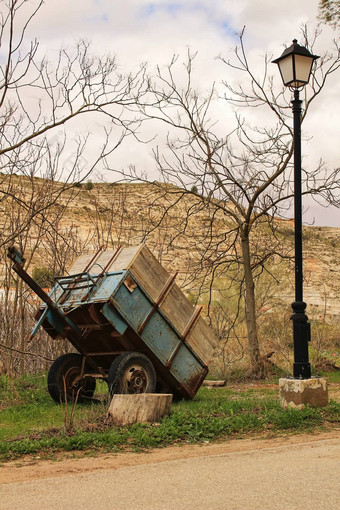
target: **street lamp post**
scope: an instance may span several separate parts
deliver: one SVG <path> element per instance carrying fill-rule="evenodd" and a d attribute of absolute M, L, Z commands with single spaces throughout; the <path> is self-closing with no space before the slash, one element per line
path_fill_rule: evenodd
<path fill-rule="evenodd" d="M 290 88 L 294 93 L 294 98 L 292 101 L 292 105 L 294 128 L 293 135 L 294 147 L 294 220 L 295 242 L 295 300 L 292 304 L 293 314 L 291 318 L 293 322 L 293 333 L 294 353 L 293 376 L 297 379 L 309 379 L 311 376 L 311 370 L 308 353 L 308 343 L 310 340 L 310 326 L 307 315 L 305 314 L 306 304 L 303 300 L 303 270 L 302 247 L 302 195 L 301 172 L 301 114 L 302 110 L 301 106 L 302 102 L 299 96 L 299 92 L 309 81 L 313 63 L 319 57 L 311 54 L 306 48 L 297 44 L 297 40 L 295 38 L 292 45 L 284 51 L 282 55 L 272 62 L 278 64 L 281 75 L 284 85 Z"/>

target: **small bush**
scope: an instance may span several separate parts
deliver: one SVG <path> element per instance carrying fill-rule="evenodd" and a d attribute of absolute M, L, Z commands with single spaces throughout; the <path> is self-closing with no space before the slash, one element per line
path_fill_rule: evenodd
<path fill-rule="evenodd" d="M 53 287 L 54 283 L 54 273 L 52 269 L 48 269 L 47 267 L 43 266 L 41 267 L 36 267 L 33 269 L 32 276 L 33 280 L 39 285 L 44 288 L 49 288 Z"/>
<path fill-rule="evenodd" d="M 88 180 L 86 184 L 85 183 L 85 188 L 87 191 L 91 191 L 92 190 L 94 186 L 91 180 Z"/>

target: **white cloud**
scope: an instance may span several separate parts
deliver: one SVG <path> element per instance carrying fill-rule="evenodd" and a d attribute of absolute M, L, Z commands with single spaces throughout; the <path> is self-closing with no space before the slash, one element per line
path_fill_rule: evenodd
<path fill-rule="evenodd" d="M 236 44 L 237 34 L 246 26 L 245 43 L 249 53 L 249 59 L 257 66 L 267 51 L 276 57 L 281 54 L 285 45 L 289 45 L 294 37 L 300 39 L 301 24 L 307 22 L 315 25 L 319 0 L 237 0 L 184 0 L 180 1 L 148 0 L 48 0 L 36 16 L 30 28 L 30 36 L 39 38 L 42 52 L 50 51 L 50 59 L 62 45 L 72 45 L 78 38 L 85 38 L 92 41 L 94 51 L 99 54 L 108 53 L 116 54 L 123 70 L 135 69 L 142 61 L 148 61 L 152 65 L 165 65 L 174 53 L 179 53 L 183 61 L 188 47 L 199 52 L 195 77 L 199 87 L 206 89 L 212 81 L 220 82 L 224 79 L 234 79 L 224 66 L 214 58 L 218 55 L 228 55 Z M 315 103 L 303 128 L 305 137 L 311 138 L 310 142 L 304 141 L 303 148 L 306 162 L 312 165 L 321 157 L 325 158 L 330 167 L 339 166 L 338 137 L 338 116 L 340 97 L 340 80 L 334 75 L 326 88 Z M 129 151 L 128 157 L 136 164 L 147 166 L 152 164 L 149 147 L 143 146 Z M 322 54 L 328 47 L 334 34 L 326 26 L 315 50 L 318 54 Z M 123 145 L 116 157 L 116 165 L 127 166 L 129 162 Z M 340 222 L 339 212 L 326 221 Z M 279 74 L 273 64 L 272 75 Z M 220 120 L 222 128 L 225 117 L 225 112 Z"/>

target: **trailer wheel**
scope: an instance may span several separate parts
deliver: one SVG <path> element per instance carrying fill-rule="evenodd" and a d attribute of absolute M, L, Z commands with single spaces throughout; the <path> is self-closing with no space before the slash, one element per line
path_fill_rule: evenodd
<path fill-rule="evenodd" d="M 50 368 L 48 375 L 48 390 L 53 400 L 58 403 L 68 401 L 68 402 L 77 400 L 79 402 L 85 402 L 92 398 L 96 384 L 96 380 L 91 377 L 83 378 L 76 382 L 76 378 L 81 374 L 82 355 L 75 353 L 68 353 L 61 356 L 54 361 Z M 85 364 L 85 370 L 86 372 L 90 371 L 88 367 Z"/>
<path fill-rule="evenodd" d="M 108 374 L 108 382 L 110 395 L 119 394 L 154 393 L 156 388 L 156 372 L 149 358 L 143 354 L 136 352 L 120 354 L 111 364 Z"/>

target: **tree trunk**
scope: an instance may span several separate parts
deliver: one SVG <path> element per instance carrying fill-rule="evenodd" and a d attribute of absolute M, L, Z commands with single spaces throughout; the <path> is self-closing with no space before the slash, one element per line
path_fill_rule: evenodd
<path fill-rule="evenodd" d="M 17 333 L 20 347 L 19 348 L 21 352 L 19 364 L 20 370 L 19 368 L 20 375 L 24 375 L 26 371 L 26 358 L 25 354 L 27 345 L 26 346 L 25 326 L 24 328 L 25 322 L 24 304 L 23 291 L 23 283 L 21 280 L 19 283 L 19 288 L 18 311 L 18 316 L 16 321 L 17 325 Z"/>
<path fill-rule="evenodd" d="M 261 367 L 259 345 L 257 331 L 256 315 L 255 296 L 255 286 L 252 272 L 249 241 L 249 233 L 245 233 L 242 239 L 242 244 L 241 242 L 242 250 L 245 286 L 245 313 L 248 338 L 248 344 L 250 360 L 254 371 L 257 375 L 261 375 L 262 371 Z"/>

